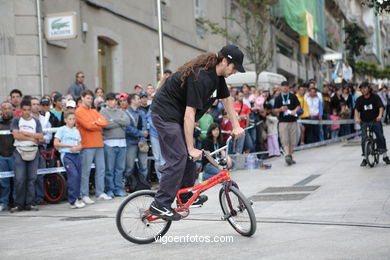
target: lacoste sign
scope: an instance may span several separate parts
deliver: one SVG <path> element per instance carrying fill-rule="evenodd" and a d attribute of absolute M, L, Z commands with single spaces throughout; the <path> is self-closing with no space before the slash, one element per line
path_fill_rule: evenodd
<path fill-rule="evenodd" d="M 72 39 L 77 37 L 76 24 L 76 12 L 65 12 L 61 13 L 51 14 L 47 15 L 45 19 L 45 35 L 47 40 L 57 40 Z"/>

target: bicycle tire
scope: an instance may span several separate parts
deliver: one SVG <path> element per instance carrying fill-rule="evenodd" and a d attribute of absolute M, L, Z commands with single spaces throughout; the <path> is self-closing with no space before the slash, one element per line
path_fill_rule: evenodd
<path fill-rule="evenodd" d="M 44 196 L 45 200 L 52 204 L 58 203 L 64 199 L 67 193 L 67 182 L 63 174 L 59 173 L 55 173 L 51 174 L 48 174 L 44 176 Z"/>
<path fill-rule="evenodd" d="M 150 222 L 148 227 L 143 221 L 142 216 L 146 213 L 144 213 L 149 207 L 151 203 L 154 199 L 156 192 L 147 190 L 143 190 L 132 193 L 128 198 L 124 200 L 118 209 L 116 216 L 116 223 L 118 230 L 123 237 L 127 240 L 133 243 L 140 244 L 146 244 L 154 242 L 166 234 L 170 227 L 171 221 L 161 219 Z M 137 233 L 137 228 L 141 227 L 140 234 Z M 135 208 L 131 209 L 132 204 Z M 134 216 L 131 217 L 132 212 Z M 128 221 L 133 219 L 135 221 Z M 157 227 L 157 230 L 153 229 Z"/>
<path fill-rule="evenodd" d="M 375 154 L 375 149 L 373 140 L 369 139 L 365 141 L 364 146 L 364 151 L 366 160 L 368 164 L 371 168 L 374 167 L 375 163 L 376 163 Z"/>
<path fill-rule="evenodd" d="M 227 197 L 225 193 L 225 187 L 221 188 L 219 195 L 220 204 L 223 212 L 224 216 L 231 215 L 227 219 L 230 225 L 240 234 L 244 236 L 252 236 L 256 231 L 256 218 L 254 213 L 250 202 L 236 187 L 230 186 L 229 191 L 229 196 L 231 201 L 232 207 L 238 214 L 232 214 L 231 210 L 227 202 Z M 239 219 L 239 215 L 243 215 L 245 214 L 249 215 L 242 220 Z M 241 225 L 246 222 L 249 226 L 245 228 Z"/>

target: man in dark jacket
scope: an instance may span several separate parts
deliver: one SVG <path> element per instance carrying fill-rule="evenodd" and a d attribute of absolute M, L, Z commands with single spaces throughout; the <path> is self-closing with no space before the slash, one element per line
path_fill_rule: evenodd
<path fill-rule="evenodd" d="M 0 144 L 1 142 L 0 151 L 0 172 L 9 171 L 14 171 L 14 163 L 12 155 L 15 149 L 13 145 L 14 141 L 13 135 L 9 133 L 8 134 L 2 133 L 0 136 Z M 0 211 L 5 210 L 9 208 L 9 199 L 11 188 L 11 177 L 7 178 L 0 178 Z M 10 130 L 11 124 L 13 117 L 13 105 L 7 101 L 1 103 L 2 118 L 0 121 L 0 131 Z"/>

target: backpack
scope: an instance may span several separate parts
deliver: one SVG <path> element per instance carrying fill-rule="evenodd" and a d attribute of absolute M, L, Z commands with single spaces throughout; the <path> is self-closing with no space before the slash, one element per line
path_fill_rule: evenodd
<path fill-rule="evenodd" d="M 127 177 L 128 178 L 129 192 L 133 192 L 141 190 L 150 190 L 151 188 L 150 184 L 145 179 L 142 175 L 136 172 L 133 173 L 133 174 Z"/>

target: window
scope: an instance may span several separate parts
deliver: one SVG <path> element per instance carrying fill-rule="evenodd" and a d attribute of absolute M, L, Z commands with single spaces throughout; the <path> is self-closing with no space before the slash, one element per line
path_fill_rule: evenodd
<path fill-rule="evenodd" d="M 293 53 L 293 48 L 288 45 L 284 43 L 279 40 L 276 44 L 277 50 L 277 52 L 282 54 L 290 58 L 292 58 L 294 51 Z"/>
<path fill-rule="evenodd" d="M 205 0 L 194 0 L 194 7 L 195 15 L 194 13 L 195 21 L 196 21 L 199 19 L 204 18 L 206 17 L 205 12 L 206 4 Z M 205 30 L 203 26 L 200 23 L 196 22 L 196 31 L 198 35 L 202 38 L 203 38 L 205 34 Z"/>
<path fill-rule="evenodd" d="M 110 39 L 106 37 L 98 37 L 98 56 L 99 78 L 99 87 L 103 88 L 105 92 L 106 93 L 111 92 L 113 89 L 113 63 L 112 65 L 113 56 L 112 58 L 113 47 L 116 43 Z"/>

